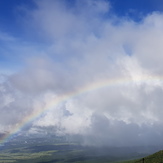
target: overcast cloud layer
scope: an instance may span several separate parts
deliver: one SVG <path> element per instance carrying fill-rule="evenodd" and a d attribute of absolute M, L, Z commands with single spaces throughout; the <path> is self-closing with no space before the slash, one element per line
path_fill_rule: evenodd
<path fill-rule="evenodd" d="M 19 15 L 18 19 L 27 35 L 23 37 L 27 38 L 27 40 L 15 37 L 0 31 L 0 40 L 4 42 L 6 47 L 3 54 L 12 61 L 14 60 L 13 66 L 2 67 L 0 78 L 0 132 L 7 132 L 20 123 L 35 110 L 40 110 L 57 97 L 61 95 L 81 88 L 92 83 L 105 80 L 122 79 L 129 78 L 131 82 L 118 84 L 85 93 L 70 99 L 49 110 L 43 115 L 35 120 L 26 129 L 28 133 L 33 133 L 46 132 L 50 127 L 50 132 L 59 135 L 69 134 L 72 135 L 82 135 L 84 144 L 103 145 L 118 145 L 122 146 L 135 145 L 148 145 L 152 144 L 156 145 L 162 143 L 163 129 L 163 111 L 162 107 L 163 87 L 162 79 L 163 67 L 163 48 L 162 44 L 163 40 L 163 14 L 155 12 L 150 14 L 143 18 L 141 22 L 135 22 L 127 18 L 119 18 L 114 15 L 110 14 L 111 3 L 104 1 L 93 0 L 75 1 L 74 5 L 67 4 L 64 1 L 41 0 L 35 1 L 36 7 L 30 10 L 23 6 L 16 8 Z M 150 77 L 153 80 L 145 80 Z"/>

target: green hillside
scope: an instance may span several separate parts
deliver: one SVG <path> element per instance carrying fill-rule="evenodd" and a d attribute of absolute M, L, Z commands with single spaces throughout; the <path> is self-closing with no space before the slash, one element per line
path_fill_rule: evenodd
<path fill-rule="evenodd" d="M 123 163 L 163 163 L 163 150 L 160 151 L 146 157 L 136 160 L 130 161 L 120 162 Z"/>
<path fill-rule="evenodd" d="M 151 155 L 144 158 L 144 163 L 163 163 L 163 150 L 160 151 L 155 153 Z M 140 161 L 139 160 L 139 162 L 140 162 Z"/>

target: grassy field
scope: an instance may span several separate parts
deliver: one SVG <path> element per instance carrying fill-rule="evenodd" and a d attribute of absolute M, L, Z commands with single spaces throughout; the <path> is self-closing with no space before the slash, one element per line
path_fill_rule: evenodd
<path fill-rule="evenodd" d="M 51 141 L 46 141 L 42 139 L 31 139 L 28 143 L 24 140 L 20 140 L 18 141 L 14 141 L 9 143 L 3 147 L 0 147 L 0 163 L 114 163 L 134 163 L 135 161 L 134 159 L 143 157 L 139 154 L 131 154 L 133 153 L 128 154 L 128 152 L 122 149 L 116 148 L 102 148 L 88 147 L 84 147 L 76 143 L 68 143 L 61 140 L 56 141 L 50 140 Z M 134 161 L 124 161 L 122 160 L 133 159 Z"/>
<path fill-rule="evenodd" d="M 7 148 L 0 151 L 0 163 L 12 163 L 10 162 L 17 163 L 55 163 L 53 162 L 60 163 L 87 163 L 105 163 L 119 161 L 122 159 L 119 157 L 112 156 L 108 154 L 104 153 L 105 154 L 99 153 L 93 149 L 81 147 L 81 146 L 73 144 L 56 144 L 48 145 L 50 144 L 47 145 L 23 145 L 18 147 L 16 146 L 11 146 L 11 148 Z"/>

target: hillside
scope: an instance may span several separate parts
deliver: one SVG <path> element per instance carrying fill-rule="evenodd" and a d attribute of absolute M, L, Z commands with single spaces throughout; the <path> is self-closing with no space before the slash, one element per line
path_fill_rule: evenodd
<path fill-rule="evenodd" d="M 163 161 L 163 150 L 160 151 L 155 153 L 144 158 L 144 163 L 162 163 Z"/>
<path fill-rule="evenodd" d="M 163 150 L 160 150 L 160 151 L 146 157 L 136 160 L 123 162 L 124 163 L 163 163 Z"/>

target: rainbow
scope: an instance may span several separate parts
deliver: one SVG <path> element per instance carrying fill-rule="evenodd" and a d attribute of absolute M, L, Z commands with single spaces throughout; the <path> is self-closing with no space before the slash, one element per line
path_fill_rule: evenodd
<path fill-rule="evenodd" d="M 120 85 L 125 85 L 127 86 L 131 84 L 137 85 L 145 83 L 147 84 L 158 85 L 162 85 L 163 77 L 159 76 L 136 76 L 138 77 L 134 77 L 134 79 L 130 77 L 119 78 L 111 79 L 100 80 L 92 83 L 91 84 L 87 84 L 83 86 L 78 89 L 75 89 L 74 91 L 61 95 L 57 97 L 49 103 L 42 109 L 38 109 L 34 110 L 31 114 L 27 116 L 8 133 L 5 134 L 1 137 L 0 144 L 7 142 L 14 137 L 26 126 L 38 118 L 52 108 L 53 108 L 64 102 L 65 102 L 77 96 L 94 91 L 102 88 L 115 86 Z"/>

